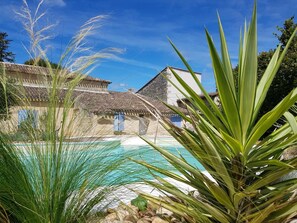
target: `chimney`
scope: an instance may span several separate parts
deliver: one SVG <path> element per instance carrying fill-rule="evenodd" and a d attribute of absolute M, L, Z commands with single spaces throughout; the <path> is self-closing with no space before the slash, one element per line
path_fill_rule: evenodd
<path fill-rule="evenodd" d="M 129 92 L 135 93 L 135 89 L 133 88 L 129 88 L 128 91 Z"/>

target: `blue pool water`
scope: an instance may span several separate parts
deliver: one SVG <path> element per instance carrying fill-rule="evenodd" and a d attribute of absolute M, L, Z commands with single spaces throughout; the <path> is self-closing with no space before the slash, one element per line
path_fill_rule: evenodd
<path fill-rule="evenodd" d="M 178 173 L 176 169 L 157 151 L 152 147 L 148 145 L 127 145 L 119 144 L 115 149 L 111 151 L 110 157 L 122 155 L 131 158 L 135 160 L 139 160 L 147 162 L 149 164 L 168 170 Z M 204 167 L 184 148 L 180 145 L 176 143 L 167 143 L 163 145 L 162 144 L 159 146 L 171 153 L 186 160 L 188 163 L 202 171 L 204 170 Z M 143 167 L 136 163 L 132 161 L 125 161 L 125 163 L 122 167 L 123 172 L 127 172 L 127 176 L 133 176 L 134 178 L 130 180 L 131 182 L 141 180 L 135 178 L 140 177 L 139 178 L 148 180 L 153 178 L 152 174 L 146 169 L 148 168 Z M 108 143 L 105 145 L 106 142 L 102 143 L 102 142 L 95 146 L 93 152 L 100 150 L 104 150 L 104 147 L 107 146 L 108 148 Z M 163 176 L 158 174 L 156 175 Z M 100 145 L 102 148 L 100 149 Z"/>
<path fill-rule="evenodd" d="M 169 170 L 179 174 L 179 173 L 161 154 L 149 145 L 119 145 L 114 151 L 117 155 L 121 154 L 132 158 L 136 160 L 146 161 L 149 164 L 159 167 L 163 169 Z M 131 183 L 145 180 L 150 180 L 154 179 L 153 174 L 157 175 L 161 177 L 167 177 L 155 172 L 151 172 L 146 168 L 132 161 L 127 161 L 122 168 L 123 171 L 118 173 L 119 175 L 125 173 L 127 177 L 131 177 L 128 181 Z M 185 149 L 181 146 L 176 144 L 168 144 L 164 145 L 160 145 L 162 148 L 179 157 L 182 156 L 188 163 L 202 171 L 204 170 L 204 167 Z"/>
<path fill-rule="evenodd" d="M 141 160 L 147 162 L 151 164 L 155 164 L 159 166 L 168 166 L 169 164 L 161 154 L 152 147 L 148 145 L 126 145 L 120 144 L 120 140 L 118 144 L 114 149 L 110 150 L 110 155 L 125 155 L 129 156 L 134 159 Z M 188 163 L 201 170 L 204 170 L 203 166 L 184 148 L 180 145 L 176 143 L 167 143 L 163 145 L 161 143 L 159 146 L 169 152 L 177 156 L 185 159 Z M 99 150 L 103 150 L 107 148 L 115 142 L 113 141 L 109 142 L 103 142 L 93 143 L 92 150 L 95 154 Z"/>
<path fill-rule="evenodd" d="M 75 160 L 80 154 L 85 153 L 88 157 L 88 164 L 86 164 L 96 168 L 104 163 L 121 162 L 120 169 L 115 170 L 107 176 L 107 182 L 111 181 L 115 178 L 120 177 L 126 178 L 125 181 L 130 183 L 145 180 L 149 180 L 154 178 L 151 172 L 146 168 L 130 160 L 129 158 L 136 160 L 140 160 L 155 166 L 178 173 L 160 153 L 150 146 L 145 144 L 137 145 L 126 145 L 118 141 L 103 141 L 99 142 L 91 142 L 66 143 L 63 145 L 63 149 L 67 155 L 66 162 L 71 161 L 72 156 Z M 177 156 L 181 156 L 191 165 L 203 171 L 204 169 L 202 165 L 197 160 L 193 158 L 189 152 L 177 143 L 167 143 L 159 146 Z M 25 144 L 21 144 L 17 147 L 25 147 L 30 146 Z M 40 144 L 40 149 L 45 148 L 46 144 Z M 162 177 L 160 174 L 154 173 Z"/>

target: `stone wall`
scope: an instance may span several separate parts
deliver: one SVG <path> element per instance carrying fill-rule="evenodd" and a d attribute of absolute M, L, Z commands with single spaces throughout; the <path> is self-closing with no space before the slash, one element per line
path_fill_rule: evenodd
<path fill-rule="evenodd" d="M 72 126 L 79 126 L 79 128 L 69 128 L 74 131 L 68 131 L 68 137 L 76 137 L 80 136 L 85 137 L 92 137 L 97 138 L 107 136 L 111 136 L 116 134 L 127 135 L 138 135 L 139 133 L 140 117 L 136 116 L 129 115 L 125 115 L 124 127 L 124 131 L 120 133 L 114 133 L 114 118 L 112 115 L 106 116 L 101 116 L 79 112 L 76 117 L 76 121 Z M 150 116 L 144 116 L 147 121 L 148 125 L 146 135 L 154 136 L 157 132 L 158 136 L 169 135 L 169 134 L 158 122 L 154 117 Z"/>
<path fill-rule="evenodd" d="M 145 115 L 147 116 L 141 117 L 146 120 L 145 122 L 147 126 L 147 127 L 145 135 L 152 136 L 153 136 L 156 134 L 160 136 L 163 135 L 169 135 L 169 133 L 162 127 L 157 119 L 150 115 Z M 125 132 L 128 134 L 135 134 L 135 133 L 139 134 L 140 117 L 132 116 L 128 117 L 127 117 L 125 121 Z"/>
<path fill-rule="evenodd" d="M 152 98 L 161 100 L 165 102 L 167 102 L 167 85 L 168 85 L 167 81 L 163 75 L 166 75 L 166 72 L 163 72 L 159 74 L 153 79 L 145 86 L 136 93 L 138 93 Z"/>
<path fill-rule="evenodd" d="M 115 134 L 114 129 L 114 115 L 97 115 L 88 112 L 84 110 L 71 108 L 68 113 L 65 125 L 64 135 L 68 138 L 85 138 L 90 137 L 99 138 L 107 136 L 111 136 Z M 48 107 L 46 102 L 33 102 L 28 106 L 24 107 L 20 107 L 16 106 L 11 109 L 11 114 L 9 119 L 5 121 L 0 121 L 1 128 L 2 132 L 11 133 L 17 132 L 18 128 L 18 111 L 24 109 L 29 110 L 33 110 L 37 111 L 37 129 L 43 131 L 45 130 L 45 122 L 44 117 L 47 112 Z M 126 135 L 134 135 L 139 134 L 140 119 L 142 118 L 146 119 L 147 127 L 146 135 L 154 136 L 157 132 L 158 136 L 165 135 L 169 135 L 167 131 L 161 126 L 155 118 L 150 115 L 146 115 L 141 117 L 141 118 L 136 115 L 125 115 L 124 130 L 121 134 Z M 61 127 L 62 115 L 64 111 L 64 107 L 58 107 L 57 110 L 56 126 L 57 134 L 61 135 Z"/>
<path fill-rule="evenodd" d="M 39 116 L 45 112 L 47 108 L 46 109 L 47 104 L 43 102 L 33 102 L 28 106 L 15 106 L 10 108 L 10 113 L 9 118 L 5 120 L 1 120 L 0 123 L 1 127 L 1 131 L 7 133 L 16 132 L 18 129 L 18 112 L 21 110 L 33 110 L 37 111 L 38 117 L 37 116 L 38 121 L 37 128 L 40 128 L 41 124 L 39 121 Z"/>

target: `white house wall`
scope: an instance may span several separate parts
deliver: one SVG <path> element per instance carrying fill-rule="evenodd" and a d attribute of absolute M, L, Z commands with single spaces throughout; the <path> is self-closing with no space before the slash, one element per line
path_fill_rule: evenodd
<path fill-rule="evenodd" d="M 167 90 L 167 103 L 174 105 L 177 105 L 177 100 L 180 99 L 184 98 L 184 95 L 180 92 L 169 82 L 168 81 Z M 174 69 L 177 74 L 194 90 L 195 90 L 198 95 L 202 94 L 200 89 L 193 78 L 189 72 L 177 69 Z M 169 68 L 167 68 L 168 78 L 178 87 L 183 89 L 182 87 L 174 76 L 171 72 Z M 196 73 L 197 77 L 201 83 L 201 74 Z"/>

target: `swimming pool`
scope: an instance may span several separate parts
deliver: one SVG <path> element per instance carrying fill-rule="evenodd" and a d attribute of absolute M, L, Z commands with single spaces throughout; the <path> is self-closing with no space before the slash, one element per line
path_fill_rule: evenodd
<path fill-rule="evenodd" d="M 127 140 L 125 139 L 119 142 L 118 146 L 112 150 L 108 156 L 112 159 L 113 156 L 116 157 L 120 156 L 128 158 L 132 158 L 136 160 L 140 160 L 164 169 L 169 170 L 176 172 L 175 168 L 157 151 L 139 138 L 132 138 L 132 140 Z M 190 164 L 201 171 L 205 170 L 203 166 L 184 148 L 179 144 L 171 138 L 167 137 L 168 138 L 158 138 L 157 144 L 171 153 L 179 157 L 181 156 Z M 131 177 L 130 182 L 135 182 L 143 180 L 148 180 L 153 179 L 153 175 L 144 167 L 128 159 L 126 159 L 124 164 L 121 169 L 121 173 L 118 174 L 126 174 L 127 177 Z M 111 141 L 107 142 L 99 142 L 93 146 L 92 152 L 95 153 L 99 150 L 104 150 L 104 147 L 111 145 L 115 141 Z M 162 175 L 156 174 L 160 176 Z"/>
<path fill-rule="evenodd" d="M 63 145 L 63 149 L 67 158 L 64 162 L 70 162 L 77 159 L 81 154 L 85 154 L 88 158 L 86 165 L 97 169 L 103 162 L 105 166 L 106 163 L 122 162 L 120 166 L 106 175 L 106 183 L 122 177 L 123 182 L 131 183 L 146 180 L 150 180 L 154 178 L 151 172 L 146 168 L 130 160 L 129 158 L 133 158 L 135 160 L 140 160 L 167 170 L 176 171 L 166 160 L 163 156 L 158 153 L 155 149 L 148 145 L 138 137 L 126 139 L 120 140 L 116 139 L 92 142 L 68 142 Z M 158 138 L 157 144 L 168 151 L 177 156 L 181 155 L 188 163 L 202 171 L 204 170 L 203 166 L 195 159 L 191 155 L 188 151 L 171 138 Z M 17 147 L 22 148 L 28 147 L 31 145 L 25 144 L 18 144 Z M 39 149 L 47 148 L 45 143 L 39 143 Z M 33 162 L 28 159 L 28 164 Z"/>
<path fill-rule="evenodd" d="M 177 172 L 171 164 L 158 152 L 153 148 L 149 146 L 141 145 L 143 146 L 122 146 L 118 149 L 123 149 L 124 153 L 127 150 L 131 150 L 132 147 L 134 152 L 134 159 L 138 160 L 142 160 L 150 164 L 154 165 L 163 169 L 170 170 L 176 172 Z M 203 166 L 185 149 L 182 146 L 178 145 L 165 145 L 167 146 L 162 146 L 162 147 L 171 153 L 177 156 L 182 156 L 188 163 L 197 168 L 201 170 L 204 170 Z M 153 176 L 144 168 L 142 168 L 143 174 L 144 172 L 145 179 L 153 179 Z M 128 168 L 132 168 L 134 167 L 139 169 L 139 165 L 135 163 L 131 162 L 132 163 L 127 163 Z"/>

